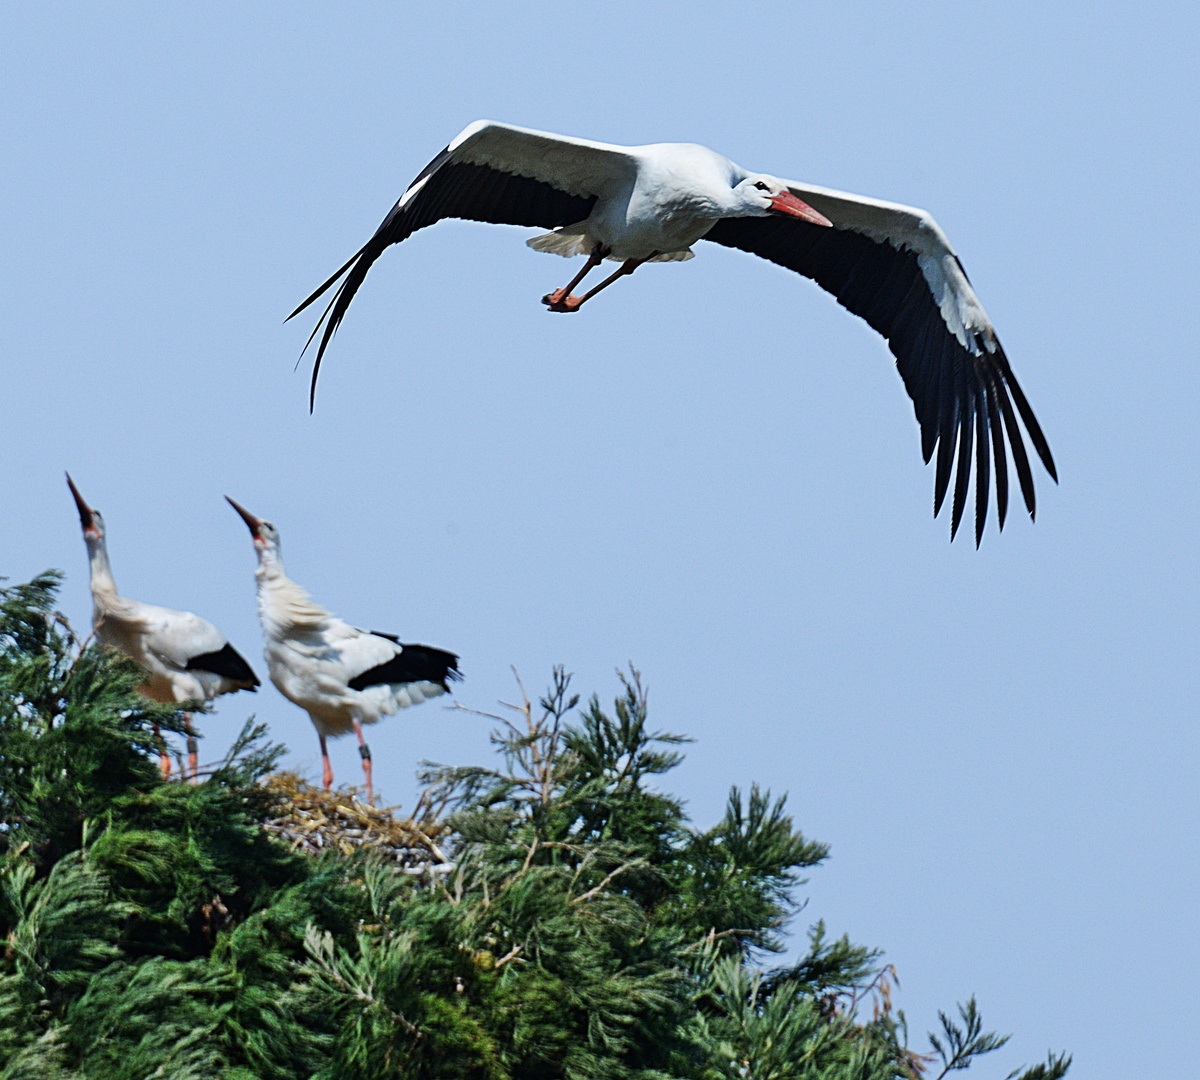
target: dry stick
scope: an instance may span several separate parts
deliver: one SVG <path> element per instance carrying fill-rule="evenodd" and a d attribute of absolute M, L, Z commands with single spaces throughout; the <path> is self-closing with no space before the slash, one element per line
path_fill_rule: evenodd
<path fill-rule="evenodd" d="M 516 945 L 501 959 L 495 963 L 493 970 L 497 970 L 509 962 L 518 958 L 519 954 L 523 951 L 523 945 Z"/>
<path fill-rule="evenodd" d="M 848 1008 L 854 1011 L 867 994 L 877 990 L 881 984 L 886 985 L 886 981 L 889 977 L 900 987 L 900 981 L 894 964 L 888 964 L 880 970 L 870 982 L 851 997 Z"/>
<path fill-rule="evenodd" d="M 498 715 L 469 707 L 456 702 L 452 702 L 442 707 L 447 711 L 463 711 L 473 715 L 495 721 L 498 723 L 511 726 L 505 718 Z M 500 704 L 510 708 L 517 708 L 501 701 Z"/>
<path fill-rule="evenodd" d="M 579 896 L 572 899 L 571 903 L 578 903 L 587 900 L 591 898 L 600 892 L 618 875 L 628 870 L 640 865 L 644 865 L 644 860 L 639 859 L 623 865 L 619 867 L 610 873 L 596 886 L 587 892 Z"/>
<path fill-rule="evenodd" d="M 532 705 L 515 665 L 510 665 L 522 696 L 523 706 L 518 710 L 524 713 L 528 732 L 529 746 L 539 785 L 540 804 L 545 805 L 549 802 L 550 784 L 553 762 L 553 754 L 546 760 L 542 759 L 538 738 L 542 733 L 542 721 L 535 724 L 532 718 Z"/>
<path fill-rule="evenodd" d="M 706 944 L 711 944 L 724 938 L 739 935 L 750 936 L 755 931 L 745 928 L 731 928 L 718 933 L 712 927 L 708 934 L 685 948 L 682 952 L 687 953 Z"/>
<path fill-rule="evenodd" d="M 533 842 L 530 846 L 522 867 L 521 874 L 528 870 L 532 859 L 539 845 L 539 837 L 535 834 Z"/>

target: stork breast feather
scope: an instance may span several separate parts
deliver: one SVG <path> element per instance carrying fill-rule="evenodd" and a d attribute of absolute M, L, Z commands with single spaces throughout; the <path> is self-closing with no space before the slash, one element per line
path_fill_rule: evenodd
<path fill-rule="evenodd" d="M 284 588 L 276 588 L 271 598 L 271 614 L 279 622 L 285 626 L 307 629 L 318 629 L 330 616 L 329 612 L 313 602 L 305 591 L 289 580 Z"/>

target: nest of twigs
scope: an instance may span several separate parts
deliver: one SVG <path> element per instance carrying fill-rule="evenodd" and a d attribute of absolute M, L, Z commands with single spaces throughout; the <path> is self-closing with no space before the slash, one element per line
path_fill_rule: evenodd
<path fill-rule="evenodd" d="M 326 792 L 289 771 L 270 775 L 264 783 L 276 802 L 276 814 L 264 822 L 264 828 L 299 851 L 315 856 L 332 849 L 348 857 L 359 851 L 368 851 L 398 862 L 406 873 L 438 876 L 453 870 L 453 864 L 442 851 L 438 843 L 448 830 L 445 826 L 433 821 L 419 821 L 398 816 L 398 807 L 375 807 L 360 799 L 361 788 L 350 786 Z"/>

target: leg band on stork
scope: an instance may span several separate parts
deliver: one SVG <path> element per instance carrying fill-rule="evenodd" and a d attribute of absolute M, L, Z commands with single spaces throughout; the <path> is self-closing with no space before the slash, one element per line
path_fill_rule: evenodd
<path fill-rule="evenodd" d="M 367 791 L 367 797 L 368 803 L 373 804 L 372 761 L 369 747 L 366 743 L 362 733 L 361 726 L 358 720 L 354 720 L 354 728 L 359 744 L 359 751 L 362 762 Z"/>

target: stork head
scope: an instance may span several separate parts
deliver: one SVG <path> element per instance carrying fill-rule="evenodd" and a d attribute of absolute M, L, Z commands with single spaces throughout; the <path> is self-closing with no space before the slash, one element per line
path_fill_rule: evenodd
<path fill-rule="evenodd" d="M 84 499 L 68 474 L 66 475 L 67 482 L 76 503 L 79 514 L 84 537 L 89 544 L 103 541 L 105 534 L 104 523 L 100 512 L 90 507 Z"/>
<path fill-rule="evenodd" d="M 247 524 L 251 534 L 255 549 L 261 558 L 266 553 L 278 554 L 280 546 L 280 538 L 277 529 L 268 521 L 258 518 L 226 495 L 227 500 Z"/>
<path fill-rule="evenodd" d="M 745 177 L 734 188 L 741 212 L 736 216 L 751 216 L 762 217 L 781 214 L 798 218 L 816 225 L 831 227 L 832 222 L 793 194 L 782 180 L 765 174 L 756 174 Z"/>

